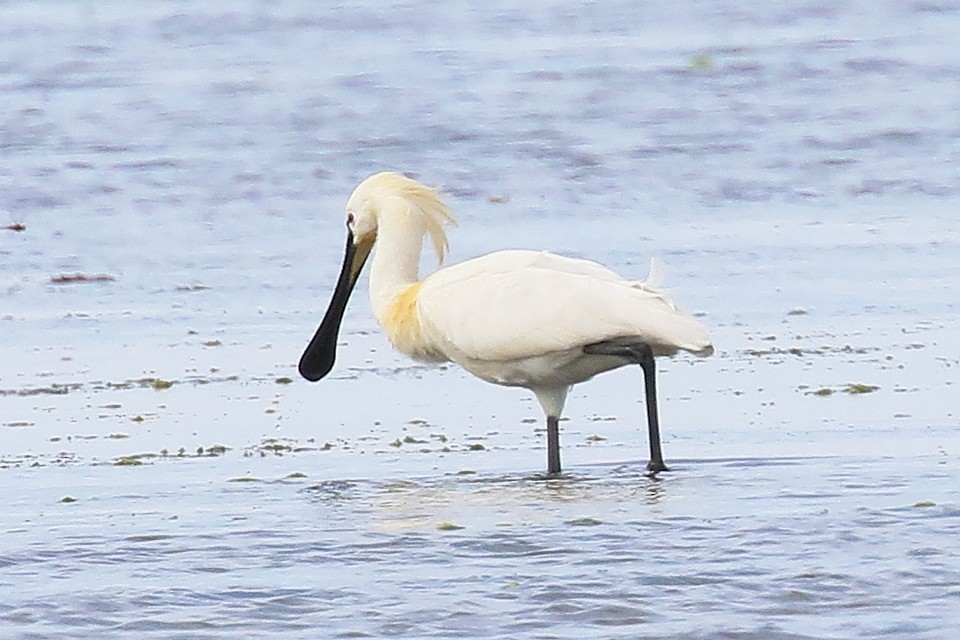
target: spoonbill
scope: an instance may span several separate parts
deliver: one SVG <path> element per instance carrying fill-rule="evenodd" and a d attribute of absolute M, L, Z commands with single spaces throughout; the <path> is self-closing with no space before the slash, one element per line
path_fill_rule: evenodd
<path fill-rule="evenodd" d="M 657 288 L 661 276 L 655 261 L 645 282 L 631 282 L 598 263 L 544 252 L 520 250 L 499 251 L 439 269 L 421 281 L 418 273 L 423 241 L 429 237 L 441 266 L 448 246 L 445 227 L 456 223 L 439 192 L 398 173 L 384 172 L 372 175 L 357 186 L 346 204 L 347 242 L 342 268 L 327 312 L 299 361 L 299 373 L 312 382 L 325 377 L 334 366 L 339 330 L 348 299 L 376 242 L 369 281 L 369 292 L 373 314 L 395 348 L 420 362 L 455 362 L 474 375 L 493 384 L 527 388 L 535 394 L 546 415 L 548 474 L 560 474 L 559 421 L 570 387 L 600 373 L 633 364 L 639 364 L 644 374 L 650 460 L 646 469 L 651 476 L 667 469 L 661 451 L 657 405 L 655 356 L 674 355 L 679 349 L 706 356 L 714 351 L 706 328 Z"/>

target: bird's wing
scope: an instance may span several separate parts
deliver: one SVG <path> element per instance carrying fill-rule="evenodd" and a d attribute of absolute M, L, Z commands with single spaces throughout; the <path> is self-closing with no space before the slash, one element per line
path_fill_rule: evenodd
<path fill-rule="evenodd" d="M 702 353 L 711 347 L 705 328 L 698 321 L 675 306 L 669 297 L 646 283 L 631 282 L 599 264 L 543 252 L 521 251 L 502 251 L 471 260 L 437 271 L 422 282 L 417 305 L 422 326 L 432 342 L 454 360 L 458 354 L 473 359 L 498 361 L 530 357 L 581 346 L 617 337 L 636 336 L 650 343 L 659 354 L 674 353 L 678 348 Z"/>

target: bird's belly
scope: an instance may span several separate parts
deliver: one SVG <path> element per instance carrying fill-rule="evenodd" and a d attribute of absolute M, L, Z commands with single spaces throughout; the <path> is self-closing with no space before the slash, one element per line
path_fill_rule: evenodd
<path fill-rule="evenodd" d="M 468 359 L 455 359 L 463 368 L 479 378 L 498 385 L 532 388 L 549 387 L 565 387 L 587 380 L 600 373 L 614 369 L 629 363 L 628 359 L 602 355 L 584 354 L 581 347 L 549 353 L 531 357 L 499 361 Z"/>

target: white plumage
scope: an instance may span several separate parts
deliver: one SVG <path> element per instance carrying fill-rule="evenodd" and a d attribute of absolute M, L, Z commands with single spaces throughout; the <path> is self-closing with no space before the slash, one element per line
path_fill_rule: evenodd
<path fill-rule="evenodd" d="M 466 357 L 485 360 L 503 360 L 529 357 L 625 335 L 638 336 L 652 345 L 656 355 L 672 355 L 679 349 L 702 351 L 710 345 L 706 331 L 698 321 L 678 310 L 670 298 L 642 282 L 630 282 L 598 263 L 542 252 L 513 250 L 493 253 L 439 270 L 424 280 L 419 294 L 419 309 L 422 321 L 436 330 L 436 337 Z"/>
<path fill-rule="evenodd" d="M 357 187 L 347 204 L 348 240 L 344 266 L 329 310 L 300 362 L 300 372 L 310 380 L 322 378 L 333 365 L 338 330 L 348 296 L 375 241 L 377 246 L 371 265 L 370 294 L 374 314 L 396 348 L 416 359 L 436 362 L 453 361 L 484 380 L 501 385 L 524 387 L 533 390 L 548 415 L 548 472 L 559 472 L 558 422 L 569 387 L 597 374 L 629 364 L 640 364 L 645 372 L 651 448 L 650 472 L 665 470 L 660 452 L 653 356 L 674 355 L 679 349 L 705 355 L 713 350 L 707 330 L 695 318 L 679 309 L 658 287 L 663 273 L 655 260 L 646 282 L 631 282 L 598 263 L 535 251 L 500 251 L 447 267 L 419 280 L 418 269 L 424 237 L 430 237 L 441 263 L 447 246 L 444 226 L 455 222 L 437 192 L 394 172 L 373 175 Z"/>

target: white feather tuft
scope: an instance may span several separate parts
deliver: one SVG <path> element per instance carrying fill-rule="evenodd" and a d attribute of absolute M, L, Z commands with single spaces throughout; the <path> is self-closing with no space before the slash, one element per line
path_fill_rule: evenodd
<path fill-rule="evenodd" d="M 640 288 L 650 291 L 660 289 L 667 276 L 667 269 L 665 264 L 659 259 L 655 257 L 651 259 L 649 272 L 647 278 L 640 284 Z"/>
<path fill-rule="evenodd" d="M 445 230 L 445 226 L 456 226 L 456 221 L 449 209 L 442 200 L 440 191 L 424 185 L 401 174 L 387 171 L 372 175 L 359 185 L 351 198 L 383 202 L 391 198 L 399 198 L 407 204 L 407 210 L 430 237 L 439 262 L 442 264 L 449 246 Z"/>

